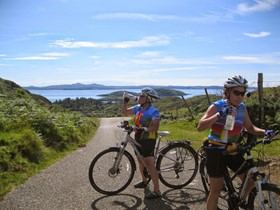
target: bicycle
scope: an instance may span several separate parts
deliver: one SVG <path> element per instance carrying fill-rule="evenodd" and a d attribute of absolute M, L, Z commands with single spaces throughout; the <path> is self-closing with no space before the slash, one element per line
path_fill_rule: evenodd
<path fill-rule="evenodd" d="M 126 189 L 131 182 L 135 174 L 136 166 L 134 158 L 126 149 L 127 145 L 130 144 L 135 152 L 135 154 L 146 167 L 143 157 L 140 154 L 136 147 L 138 144 L 135 139 L 130 136 L 135 127 L 129 126 L 127 121 L 124 121 L 119 127 L 126 133 L 125 138 L 118 147 L 111 147 L 97 154 L 92 161 L 89 168 L 89 179 L 92 186 L 95 190 L 102 194 L 109 195 L 113 195 L 121 192 Z M 173 141 L 175 142 L 168 141 L 166 145 L 160 148 L 160 144 L 163 137 L 169 135 L 169 131 L 158 131 L 158 138 L 156 143 L 154 155 L 156 168 L 159 173 L 159 178 L 162 183 L 168 187 L 178 189 L 188 185 L 196 176 L 198 169 L 198 158 L 194 149 L 190 145 L 190 141 Z M 150 179 L 147 166 L 144 171 L 145 176 Z"/>
<path fill-rule="evenodd" d="M 222 155 L 229 155 L 238 152 L 242 154 L 247 154 L 244 162 L 236 172 L 233 172 L 226 168 L 224 174 L 224 186 L 222 191 L 220 195 L 219 204 L 218 203 L 219 209 L 225 207 L 232 210 L 238 210 L 239 208 L 252 210 L 261 209 L 267 210 L 271 209 L 275 210 L 280 209 L 280 189 L 277 185 L 270 182 L 269 177 L 269 173 L 267 174 L 264 172 L 260 172 L 256 162 L 253 158 L 251 151 L 256 145 L 263 143 L 264 139 L 260 140 L 257 140 L 257 137 L 250 134 L 245 130 L 241 133 L 241 139 L 244 139 L 247 135 L 247 143 L 242 144 L 238 145 L 236 149 L 229 150 L 225 150 Z M 203 187 L 208 195 L 210 187 L 209 184 L 209 179 L 206 168 L 205 163 L 206 165 L 205 148 L 208 144 L 204 142 L 202 146 L 198 151 L 198 155 L 200 158 L 200 167 L 199 171 L 201 176 Z M 253 179 L 255 187 L 251 191 L 246 201 L 244 197 L 246 189 L 248 185 L 251 178 Z M 235 179 L 240 171 L 244 169 L 246 168 L 245 176 L 243 180 Z M 279 139 L 271 139 L 269 142 L 274 141 Z M 263 153 L 263 146 L 262 151 Z"/>

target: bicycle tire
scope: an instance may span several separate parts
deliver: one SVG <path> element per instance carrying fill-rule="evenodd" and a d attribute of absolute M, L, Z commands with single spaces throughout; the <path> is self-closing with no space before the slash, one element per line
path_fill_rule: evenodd
<path fill-rule="evenodd" d="M 118 169 L 114 173 L 114 170 L 112 171 L 116 158 L 121 148 L 116 147 L 112 147 L 101 152 L 93 159 L 90 165 L 89 170 L 89 179 L 92 186 L 96 191 L 102 194 L 109 195 L 113 195 L 118 193 L 126 189 L 133 179 L 136 168 L 135 162 L 133 158 L 129 152 L 125 151 L 124 152 Z"/>
<path fill-rule="evenodd" d="M 210 190 L 209 176 L 208 175 L 206 167 L 206 158 L 202 158 L 200 162 L 200 170 L 199 168 L 202 184 L 206 194 L 208 195 Z"/>
<path fill-rule="evenodd" d="M 180 143 L 171 143 L 160 151 L 159 154 L 156 165 L 156 167 L 159 172 L 159 178 L 164 185 L 171 188 L 175 189 L 179 189 L 187 185 L 192 182 L 196 175 L 198 170 L 198 159 L 197 155 L 195 151 L 192 147 L 185 143 Z"/>
<path fill-rule="evenodd" d="M 278 187 L 274 184 L 268 183 L 264 183 L 263 185 L 262 183 L 262 188 L 263 194 L 265 198 L 268 203 L 266 204 L 269 210 L 270 209 L 274 209 L 272 210 L 279 209 L 280 209 L 280 188 Z M 256 194 L 256 190 L 252 190 L 249 196 L 247 205 L 249 209 L 255 210 L 259 210 L 263 209 L 261 206 L 259 202 Z M 274 206 L 273 207 L 273 203 L 276 205 Z M 270 193 L 271 197 L 267 195 L 269 195 Z M 274 202 L 272 201 L 275 201 L 275 204 Z"/>

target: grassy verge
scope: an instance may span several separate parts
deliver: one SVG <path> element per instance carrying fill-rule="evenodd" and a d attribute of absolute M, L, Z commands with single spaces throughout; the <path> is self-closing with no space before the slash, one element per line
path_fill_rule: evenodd
<path fill-rule="evenodd" d="M 165 136 L 165 140 L 191 140 L 191 145 L 197 150 L 201 145 L 203 141 L 207 136 L 208 135 L 208 131 L 198 132 L 194 121 L 181 120 L 177 120 L 175 121 L 162 121 L 161 123 L 160 130 L 165 130 L 170 132 L 170 136 L 166 137 Z"/>
<path fill-rule="evenodd" d="M 79 142 L 66 145 L 68 146 L 63 150 L 58 150 L 51 147 L 46 147 L 42 145 L 38 148 L 31 147 L 28 151 L 29 157 L 31 152 L 35 154 L 31 157 L 36 157 L 40 156 L 40 160 L 39 158 L 38 161 L 31 161 L 25 156 L 27 149 L 21 145 L 26 141 L 28 146 L 32 145 L 32 141 L 28 140 L 27 135 L 23 135 L 22 132 L 15 133 L 7 132 L 6 133 L 2 132 L 0 135 L 0 143 L 3 144 L 3 140 L 6 140 L 9 144 L 4 145 L 0 146 L 0 155 L 2 158 L 0 162 L 1 167 L 4 168 L 8 167 L 8 169 L 0 171 L 0 202 L 6 194 L 10 192 L 16 187 L 23 183 L 29 178 L 33 176 L 43 170 L 47 168 L 62 158 L 74 151 L 80 146 L 88 142 L 92 137 L 95 133 L 99 124 L 98 119 L 92 119 L 95 123 L 96 126 L 94 126 L 82 135 Z M 14 144 L 8 141 L 13 139 Z M 19 144 L 16 144 L 18 141 L 23 143 Z M 40 155 L 37 154 L 38 151 L 40 151 Z M 28 129 L 28 133 L 30 132 Z"/>

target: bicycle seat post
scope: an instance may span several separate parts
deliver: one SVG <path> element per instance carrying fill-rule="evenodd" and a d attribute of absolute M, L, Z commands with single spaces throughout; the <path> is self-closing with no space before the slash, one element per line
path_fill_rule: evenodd
<path fill-rule="evenodd" d="M 155 156 L 157 156 L 160 145 L 161 140 L 163 136 L 168 136 L 170 133 L 167 131 L 158 131 L 158 137 L 156 141 L 158 141 L 156 143 L 154 155 L 155 157 L 155 161 L 157 157 Z"/>

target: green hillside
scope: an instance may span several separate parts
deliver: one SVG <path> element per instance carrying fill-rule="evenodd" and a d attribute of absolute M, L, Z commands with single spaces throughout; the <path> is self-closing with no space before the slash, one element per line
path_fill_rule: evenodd
<path fill-rule="evenodd" d="M 65 109 L 53 105 L 45 98 L 41 96 L 31 94 L 12 81 L 5 80 L 0 78 L 0 170 L 0 198 L 19 184 L 24 182 L 27 178 L 37 173 L 68 153 L 80 146 L 84 144 L 93 136 L 94 132 L 98 126 L 98 120 L 95 118 L 90 118 L 85 116 L 79 112 L 71 112 Z"/>

